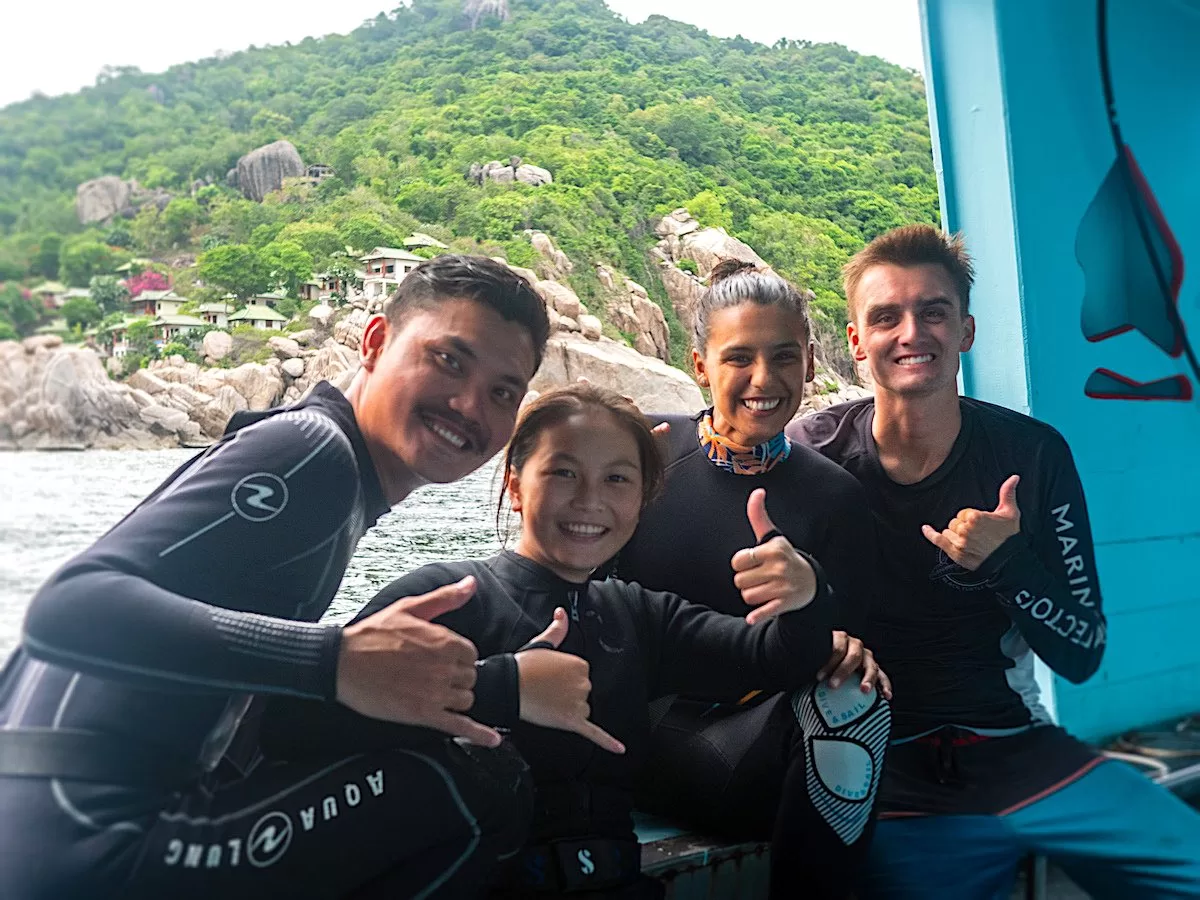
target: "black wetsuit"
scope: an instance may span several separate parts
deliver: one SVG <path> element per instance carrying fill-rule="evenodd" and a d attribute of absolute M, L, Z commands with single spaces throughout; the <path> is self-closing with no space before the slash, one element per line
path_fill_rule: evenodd
<path fill-rule="evenodd" d="M 637 850 L 631 818 L 635 777 L 646 761 L 650 739 L 649 698 L 689 688 L 703 694 L 754 689 L 790 690 L 811 682 L 813 672 L 828 659 L 833 603 L 822 576 L 816 598 L 806 607 L 755 627 L 688 602 L 673 594 L 654 592 L 614 579 L 578 584 L 567 582 L 532 561 L 509 551 L 487 559 L 426 566 L 388 585 L 359 615 L 359 619 L 402 597 L 424 593 L 472 574 L 479 582 L 478 594 L 467 605 L 437 620 L 470 638 L 498 673 L 486 718 L 491 724 L 512 728 L 512 740 L 530 765 L 535 784 L 536 809 L 529 848 L 510 867 L 507 887 L 518 895 L 567 887 L 588 888 L 605 876 L 619 883 L 638 880 Z M 547 627 L 557 606 L 569 611 L 569 631 L 560 649 L 590 661 L 590 720 L 626 744 L 626 754 L 611 754 L 576 734 L 520 723 L 517 667 L 512 654 Z M 387 727 L 327 706 L 319 720 L 298 701 L 274 705 L 292 710 L 297 734 L 309 735 L 307 752 L 320 756 L 322 735 L 355 733 L 365 747 L 386 740 Z M 593 871 L 581 869 L 584 851 Z M 286 734 L 288 725 L 271 730 Z"/>
<path fill-rule="evenodd" d="M 0 898 L 344 896 L 373 882 L 394 893 L 417 894 L 428 887 L 470 884 L 524 833 L 518 800 L 522 765 L 513 753 L 475 755 L 488 761 L 482 766 L 454 743 L 415 729 L 412 742 L 364 756 L 351 749 L 305 765 L 259 764 L 249 710 L 257 694 L 333 699 L 341 628 L 317 623 L 333 597 L 359 538 L 389 508 L 347 399 L 324 382 L 298 406 L 235 418 L 225 439 L 187 463 L 102 538 L 55 573 L 32 599 L 20 645 L 0 675 L 0 740 L 83 731 L 85 744 L 111 760 L 100 777 L 0 777 Z M 237 728 L 242 751 L 234 767 L 226 751 Z"/>
<path fill-rule="evenodd" d="M 772 853 L 773 880 L 780 894 L 801 884 L 809 896 L 839 896 L 869 840 L 871 812 L 888 734 L 888 707 L 872 693 L 870 709 L 835 725 L 840 741 L 818 745 L 803 739 L 794 711 L 784 697 L 760 695 L 744 705 L 735 703 L 744 694 L 733 686 L 718 695 L 729 702 L 718 704 L 696 699 L 710 694 L 681 685 L 677 697 L 655 704 L 658 715 L 649 761 L 638 795 L 639 806 L 716 834 L 737 838 L 760 838 L 787 833 L 792 850 Z M 820 560 L 836 598 L 834 626 L 858 636 L 879 592 L 874 536 L 861 487 L 844 472 L 805 447 L 794 445 L 788 457 L 763 475 L 734 474 L 714 466 L 699 446 L 696 416 L 650 416 L 670 423 L 665 492 L 644 512 L 635 535 L 617 557 L 616 575 L 657 590 L 672 590 L 727 614 L 743 616 L 749 611 L 734 583 L 731 559 L 738 550 L 754 545 L 755 537 L 746 515 L 747 498 L 755 488 L 765 488 L 767 514 L 793 545 Z M 862 797 L 837 790 L 835 777 L 825 778 L 818 769 L 837 766 L 865 774 L 868 789 Z M 833 747 L 845 752 L 844 758 L 828 752 Z"/>
<path fill-rule="evenodd" d="M 1049 723 L 1034 678 L 1034 653 L 1069 681 L 1082 682 L 1098 668 L 1105 644 L 1105 624 L 1084 495 L 1068 446 L 1053 428 L 1026 416 L 977 400 L 961 397 L 962 428 L 946 460 L 928 477 L 910 486 L 893 482 L 882 469 L 872 432 L 873 399 L 843 404 L 793 422 L 788 432 L 844 467 L 866 488 L 882 553 L 884 597 L 872 631 L 874 651 L 894 684 L 895 737 L 911 740 L 892 749 L 881 801 L 882 814 L 943 813 L 1001 813 L 1076 777 L 1095 764 L 1095 753 Z M 922 535 L 923 523 L 942 530 L 963 508 L 995 509 L 1001 484 L 1013 473 L 1021 476 L 1016 496 L 1021 513 L 1020 530 L 972 572 L 957 565 Z"/>

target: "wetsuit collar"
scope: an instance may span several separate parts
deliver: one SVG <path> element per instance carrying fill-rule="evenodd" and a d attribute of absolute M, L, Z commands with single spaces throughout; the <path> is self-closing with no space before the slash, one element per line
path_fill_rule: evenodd
<path fill-rule="evenodd" d="M 320 381 L 297 407 L 317 406 L 336 422 L 351 442 L 357 463 L 365 499 L 366 527 L 371 528 L 381 516 L 390 510 L 391 506 L 385 497 L 381 483 L 356 420 L 353 408 L 344 394 L 327 381 Z"/>
<path fill-rule="evenodd" d="M 698 438 L 700 446 L 712 464 L 721 469 L 739 475 L 759 475 L 767 473 L 791 454 L 791 440 L 782 432 L 765 442 L 753 447 L 746 447 L 735 443 L 717 433 L 713 425 L 713 410 L 709 409 L 702 414 L 698 423 Z"/>
<path fill-rule="evenodd" d="M 578 591 L 587 589 L 587 582 L 579 583 L 565 580 L 544 566 L 528 558 L 509 550 L 503 550 L 491 560 L 496 575 L 520 582 L 523 586 L 546 590 Z"/>

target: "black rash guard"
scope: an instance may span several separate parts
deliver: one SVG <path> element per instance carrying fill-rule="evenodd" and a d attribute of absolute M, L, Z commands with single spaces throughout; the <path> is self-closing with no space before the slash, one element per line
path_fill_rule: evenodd
<path fill-rule="evenodd" d="M 874 400 L 867 399 L 839 405 L 793 422 L 788 434 L 816 449 L 853 474 L 865 486 L 878 532 L 883 564 L 884 601 L 874 630 L 874 651 L 894 683 L 895 736 L 904 738 L 948 725 L 979 729 L 1012 729 L 1050 721 L 1039 701 L 1033 666 L 1035 653 L 1057 673 L 1079 684 L 1098 668 L 1105 644 L 1105 625 L 1087 511 L 1081 484 L 1066 442 L 1052 427 L 1026 416 L 977 400 L 961 397 L 962 428 L 946 460 L 935 472 L 916 484 L 895 484 L 882 469 L 872 434 Z M 957 565 L 922 535 L 923 523 L 941 530 L 964 508 L 995 509 L 1001 484 L 1013 473 L 1022 476 L 1016 494 L 1021 514 L 1021 528 L 972 573 Z"/>
<path fill-rule="evenodd" d="M 744 616 L 750 611 L 733 582 L 732 557 L 737 551 L 755 545 L 755 537 L 746 515 L 747 498 L 756 487 L 766 489 L 766 510 L 780 532 L 795 546 L 818 559 L 828 577 L 836 599 L 834 627 L 859 636 L 869 610 L 877 603 L 879 588 L 877 568 L 869 563 L 875 559 L 875 536 L 869 520 L 862 514 L 867 507 L 862 487 L 840 469 L 806 447 L 794 444 L 788 457 L 763 475 L 738 475 L 716 468 L 700 448 L 697 436 L 698 416 L 648 416 L 651 422 L 669 422 L 665 491 L 643 514 L 634 536 L 619 554 L 613 572 L 619 577 L 658 590 L 669 590 L 730 615 Z"/>

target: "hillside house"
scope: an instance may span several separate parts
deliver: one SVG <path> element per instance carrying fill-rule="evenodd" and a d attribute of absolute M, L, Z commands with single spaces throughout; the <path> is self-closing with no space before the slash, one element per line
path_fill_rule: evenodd
<path fill-rule="evenodd" d="M 239 325 L 249 325 L 256 328 L 268 330 L 281 330 L 284 324 L 289 321 L 287 317 L 266 305 L 251 303 L 244 308 L 228 316 L 228 323 L 231 327 Z"/>
<path fill-rule="evenodd" d="M 368 299 L 380 299 L 388 297 L 408 273 L 426 260 L 400 248 L 376 247 L 372 252 L 360 257 L 360 261 L 364 264 L 363 293 Z"/>

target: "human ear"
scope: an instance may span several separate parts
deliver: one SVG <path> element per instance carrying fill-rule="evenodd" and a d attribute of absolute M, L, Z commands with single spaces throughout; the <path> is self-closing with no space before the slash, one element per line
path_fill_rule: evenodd
<path fill-rule="evenodd" d="M 518 471 L 514 468 L 510 467 L 506 487 L 511 507 L 514 512 L 521 512 L 522 508 L 522 504 L 520 486 L 520 476 Z"/>
<path fill-rule="evenodd" d="M 694 349 L 692 351 L 692 360 L 697 382 L 702 387 L 709 387 L 709 379 L 706 370 L 704 359 L 698 351 Z"/>
<path fill-rule="evenodd" d="M 847 334 L 848 342 L 852 357 L 859 362 L 865 361 L 867 357 L 861 342 L 861 338 L 854 322 L 847 323 Z"/>
<path fill-rule="evenodd" d="M 391 329 L 386 317 L 378 313 L 369 319 L 364 329 L 360 344 L 360 360 L 362 364 L 368 371 L 372 371 L 379 360 L 390 338 Z"/>

